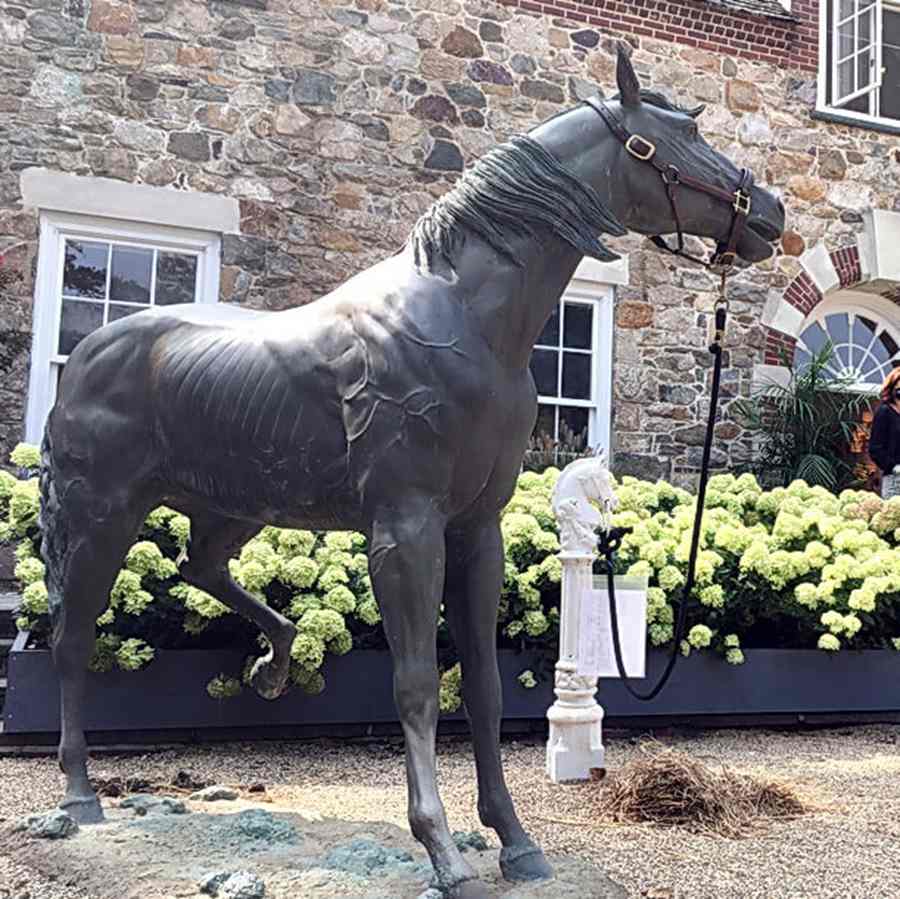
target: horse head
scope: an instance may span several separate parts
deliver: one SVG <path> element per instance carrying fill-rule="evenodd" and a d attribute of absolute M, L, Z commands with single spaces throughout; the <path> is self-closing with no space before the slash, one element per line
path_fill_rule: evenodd
<path fill-rule="evenodd" d="M 530 134 L 585 181 L 623 228 L 655 238 L 674 233 L 714 239 L 718 244 L 717 258 L 727 249 L 750 264 L 769 259 L 785 228 L 785 207 L 778 197 L 753 183 L 752 173 L 740 169 L 727 157 L 713 148 L 702 136 L 697 123 L 704 106 L 684 110 L 658 92 L 642 89 L 627 49 L 620 44 L 617 67 L 618 95 L 612 99 L 588 98 L 582 106 L 547 121 Z M 618 233 L 611 227 L 606 233 Z"/>
<path fill-rule="evenodd" d="M 679 223 L 674 219 L 664 179 L 647 178 L 647 164 L 639 157 L 653 149 L 657 171 L 669 171 L 677 191 L 677 210 L 681 226 L 687 233 L 716 239 L 720 244 L 727 243 L 734 210 L 711 194 L 695 188 L 694 182 L 715 186 L 728 194 L 736 194 L 742 188 L 742 172 L 723 154 L 713 149 L 700 133 L 698 120 L 705 106 L 681 111 L 658 94 L 642 91 L 628 53 L 620 47 L 617 68 L 619 113 L 624 127 L 647 143 L 643 148 L 637 139 L 623 166 L 621 188 L 642 196 L 643 202 L 637 205 L 627 227 L 641 233 L 659 235 L 661 222 L 666 222 L 665 234 L 677 230 Z M 785 208 L 780 199 L 755 184 L 746 189 L 748 214 L 746 223 L 735 248 L 739 256 L 751 263 L 762 261 L 772 255 L 772 244 L 781 237 L 785 226 Z"/>
<path fill-rule="evenodd" d="M 619 505 L 613 489 L 611 474 L 607 468 L 604 453 L 592 457 L 580 459 L 570 464 L 560 475 L 553 493 L 552 502 L 555 511 L 565 502 L 573 503 L 582 515 L 593 521 L 598 521 L 595 504 L 599 505 L 605 514 L 611 513 Z"/>

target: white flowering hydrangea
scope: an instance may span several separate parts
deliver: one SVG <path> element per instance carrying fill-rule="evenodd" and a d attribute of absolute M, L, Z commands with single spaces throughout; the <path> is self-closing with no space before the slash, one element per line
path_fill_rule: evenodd
<path fill-rule="evenodd" d="M 697 649 L 701 649 L 707 647 L 711 644 L 713 636 L 712 630 L 705 625 L 696 625 L 691 628 L 688 634 L 687 640 L 691 647 Z"/>
<path fill-rule="evenodd" d="M 713 650 L 733 665 L 742 664 L 747 645 L 764 645 L 766 630 L 777 646 L 790 633 L 795 644 L 834 652 L 845 645 L 861 648 L 900 647 L 894 609 L 900 607 L 900 497 L 885 502 L 873 494 L 852 490 L 836 495 L 800 481 L 766 492 L 750 474 L 711 477 L 701 532 L 696 583 L 688 611 L 688 633 L 681 651 Z M 381 618 L 369 574 L 365 536 L 356 533 L 265 527 L 228 562 L 228 570 L 239 586 L 298 625 L 292 652 L 291 683 L 312 693 L 325 688 L 321 670 L 328 654 L 344 654 L 354 646 L 385 647 Z M 181 512 L 162 506 L 149 514 L 140 538 L 129 551 L 100 620 L 97 662 L 107 669 L 145 665 L 157 642 L 165 649 L 173 621 L 182 627 L 180 646 L 203 631 L 205 641 L 243 639 L 252 664 L 258 654 L 257 631 L 214 596 L 179 579 L 176 563 L 189 554 L 190 520 Z M 550 504 L 559 471 L 550 469 L 540 474 L 523 473 L 500 522 L 505 555 L 498 627 L 501 644 L 554 650 L 558 639 L 561 574 L 558 529 Z M 648 578 L 647 611 L 648 639 L 652 646 L 672 646 L 676 610 L 685 584 L 697 500 L 690 493 L 673 485 L 624 477 L 614 485 L 620 502 L 613 524 L 633 529 L 623 540 L 615 572 Z M 45 639 L 49 631 L 46 573 L 39 551 L 39 488 L 33 465 L 37 450 L 19 449 L 18 477 L 0 469 L 0 539 L 16 540 L 16 573 L 24 600 L 17 622 Z M 443 694 L 458 694 L 459 673 L 448 659 Z M 235 672 L 223 672 L 215 687 L 216 694 L 230 695 Z M 446 624 L 440 619 L 441 641 L 446 638 Z"/>
<path fill-rule="evenodd" d="M 10 462 L 17 467 L 22 469 L 31 470 L 36 469 L 40 467 L 40 451 L 38 447 L 33 445 L 23 443 L 19 443 L 13 450 L 10 455 Z"/>
<path fill-rule="evenodd" d="M 14 571 L 15 576 L 23 585 L 28 586 L 44 579 L 46 569 L 42 561 L 34 557 L 27 557 L 17 562 Z"/>
<path fill-rule="evenodd" d="M 319 565 L 314 559 L 301 555 L 297 555 L 286 560 L 281 567 L 281 578 L 287 585 L 303 589 L 311 587 L 316 581 L 319 576 Z"/>

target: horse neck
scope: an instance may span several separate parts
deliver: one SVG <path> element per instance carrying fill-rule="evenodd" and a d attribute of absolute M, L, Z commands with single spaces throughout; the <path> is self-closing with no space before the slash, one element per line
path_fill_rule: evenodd
<path fill-rule="evenodd" d="M 499 254 L 479 238 L 469 234 L 456 267 L 459 280 L 455 291 L 480 319 L 482 331 L 501 363 L 510 368 L 526 368 L 536 341 L 566 289 L 583 257 L 582 253 L 547 229 L 539 229 L 533 236 L 520 238 L 515 248 L 517 258 L 527 261 L 521 267 Z M 619 185 L 613 183 L 617 157 L 621 152 L 621 145 L 589 107 L 578 107 L 541 125 L 530 134 L 585 183 L 591 185 L 619 220 L 625 220 L 628 200 Z"/>
<path fill-rule="evenodd" d="M 456 267 L 458 280 L 452 290 L 479 323 L 479 329 L 503 366 L 512 369 L 525 369 L 528 365 L 534 344 L 584 256 L 554 235 L 544 232 L 536 239 L 523 240 L 516 248 L 518 257 L 528 260 L 524 266 L 519 266 L 499 254 L 480 239 L 469 237 Z"/>

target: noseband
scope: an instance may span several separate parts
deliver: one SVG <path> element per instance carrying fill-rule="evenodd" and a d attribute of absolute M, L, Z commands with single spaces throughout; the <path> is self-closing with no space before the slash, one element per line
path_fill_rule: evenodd
<path fill-rule="evenodd" d="M 750 191 L 753 185 L 753 175 L 748 169 L 742 169 L 738 188 L 732 193 L 706 182 L 681 173 L 676 166 L 659 162 L 656 158 L 657 149 L 655 144 L 636 134 L 630 133 L 615 114 L 597 97 L 588 97 L 584 101 L 598 113 L 615 136 L 622 142 L 629 154 L 638 160 L 652 165 L 662 178 L 671 207 L 677 230 L 678 246 L 674 249 L 659 235 L 651 237 L 651 241 L 660 249 L 702 265 L 718 274 L 726 274 L 733 268 L 737 255 L 737 246 L 752 208 L 752 203 Z M 727 241 L 719 241 L 714 253 L 708 262 L 685 252 L 685 238 L 677 202 L 677 189 L 680 185 L 709 195 L 726 202 L 733 208 L 733 217 Z"/>

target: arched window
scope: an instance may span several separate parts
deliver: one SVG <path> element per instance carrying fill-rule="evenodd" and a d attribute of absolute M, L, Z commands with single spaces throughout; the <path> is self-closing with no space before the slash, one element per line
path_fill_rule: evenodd
<path fill-rule="evenodd" d="M 900 308 L 892 307 L 894 313 L 890 318 L 874 302 L 848 303 L 842 299 L 834 303 L 826 301 L 818 306 L 806 323 L 797 341 L 794 361 L 796 369 L 808 365 L 812 355 L 822 350 L 828 340 L 832 342 L 834 353 L 826 371 L 832 376 L 850 381 L 855 389 L 869 393 L 878 389 L 891 369 L 900 365 L 900 328 L 892 322 L 900 321 Z"/>

